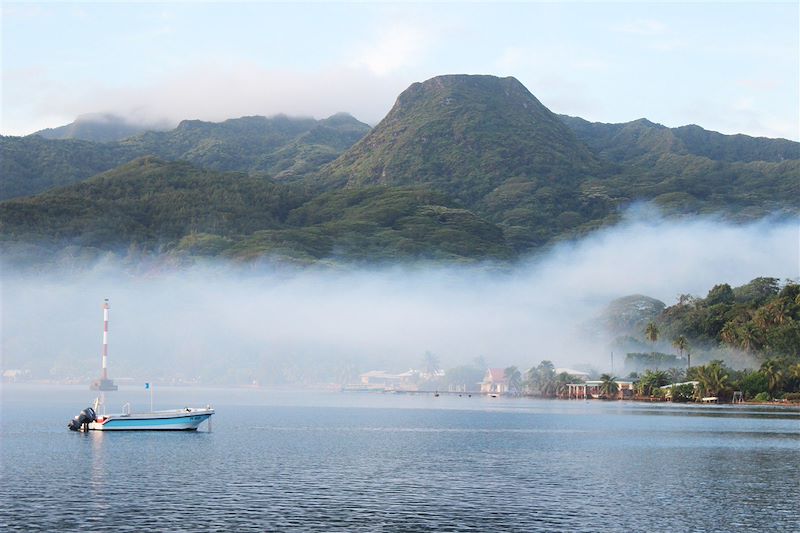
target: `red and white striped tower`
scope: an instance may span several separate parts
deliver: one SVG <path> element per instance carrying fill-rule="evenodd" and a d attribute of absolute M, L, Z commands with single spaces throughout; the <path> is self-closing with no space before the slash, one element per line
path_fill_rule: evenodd
<path fill-rule="evenodd" d="M 103 306 L 103 318 L 104 322 L 103 335 L 103 345 L 101 363 L 101 368 L 102 370 L 100 379 L 93 382 L 91 386 L 91 390 L 108 391 L 114 391 L 118 389 L 116 385 L 108 377 L 107 365 L 108 349 L 108 333 L 109 311 L 110 307 L 107 299 L 105 299 Z"/>
<path fill-rule="evenodd" d="M 108 343 L 108 329 L 109 311 L 110 307 L 107 299 L 105 299 L 103 306 L 103 316 L 104 322 L 103 341 L 102 364 L 102 373 L 101 380 L 108 380 L 107 367 Z"/>

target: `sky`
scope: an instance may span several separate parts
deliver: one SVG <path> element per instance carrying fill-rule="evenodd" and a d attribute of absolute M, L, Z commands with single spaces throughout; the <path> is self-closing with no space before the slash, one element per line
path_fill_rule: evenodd
<path fill-rule="evenodd" d="M 463 3 L 455 2 L 381 3 L 159 2 L 19 3 L 2 1 L 2 135 L 21 135 L 67 123 L 80 114 L 110 112 L 144 123 L 198 119 L 217 121 L 240 116 L 283 113 L 321 118 L 343 110 L 374 126 L 389 110 L 398 94 L 411 84 L 440 74 L 463 73 L 515 76 L 552 111 L 604 122 L 624 122 L 643 117 L 672 127 L 694 123 L 715 131 L 800 140 L 800 9 L 797 2 L 582 3 Z"/>

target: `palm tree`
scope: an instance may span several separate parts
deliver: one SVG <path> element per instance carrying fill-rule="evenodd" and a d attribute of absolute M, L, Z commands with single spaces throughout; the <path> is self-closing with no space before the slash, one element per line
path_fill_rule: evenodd
<path fill-rule="evenodd" d="M 782 387 L 784 380 L 784 375 L 781 362 L 775 359 L 769 359 L 762 364 L 760 370 L 766 377 L 768 381 L 768 388 L 769 392 L 775 394 L 773 393 Z"/>
<path fill-rule="evenodd" d="M 726 372 L 721 360 L 715 360 L 708 364 L 694 368 L 694 375 L 696 380 L 700 382 L 700 388 L 703 395 L 710 396 L 718 396 L 727 389 L 729 381 L 729 376 Z"/>
<path fill-rule="evenodd" d="M 725 323 L 725 324 L 720 332 L 720 337 L 722 341 L 731 346 L 736 346 L 738 343 L 738 329 L 735 323 L 730 321 Z"/>
<path fill-rule="evenodd" d="M 539 391 L 538 378 L 536 367 L 532 367 L 526 371 L 524 376 L 523 387 L 525 394 L 533 394 Z"/>
<path fill-rule="evenodd" d="M 562 372 L 557 375 L 552 383 L 552 394 L 558 397 L 562 397 L 566 391 L 567 387 L 567 384 L 572 383 L 576 381 L 580 381 L 566 372 Z"/>
<path fill-rule="evenodd" d="M 639 394 L 642 396 L 652 396 L 654 390 L 662 386 L 669 384 L 669 375 L 664 371 L 653 371 L 647 370 L 640 380 L 637 386 Z"/>
<path fill-rule="evenodd" d="M 647 339 L 655 345 L 659 337 L 660 332 L 655 322 L 650 321 L 647 325 L 644 332 Z"/>
<path fill-rule="evenodd" d="M 683 358 L 683 352 L 688 349 L 689 345 L 688 341 L 685 336 L 680 335 L 674 339 L 672 343 L 673 347 L 675 347 L 679 352 L 680 357 Z"/>
<path fill-rule="evenodd" d="M 526 385 L 530 391 L 534 391 L 543 396 L 553 395 L 553 384 L 555 376 L 554 364 L 548 360 L 543 360 L 536 367 L 532 367 L 526 374 Z"/>
<path fill-rule="evenodd" d="M 746 324 L 740 331 L 740 347 L 746 351 L 752 351 L 759 348 L 762 344 L 759 333 L 754 326 L 750 324 Z"/>
<path fill-rule="evenodd" d="M 602 382 L 600 386 L 600 389 L 603 395 L 607 398 L 617 398 L 619 390 L 619 386 L 616 380 L 617 378 L 612 376 L 609 374 L 602 374 L 600 378 Z"/>
<path fill-rule="evenodd" d="M 516 366 L 511 366 L 504 369 L 505 379 L 506 377 L 508 388 L 508 392 L 513 395 L 519 395 L 521 390 L 522 380 L 522 375 Z"/>

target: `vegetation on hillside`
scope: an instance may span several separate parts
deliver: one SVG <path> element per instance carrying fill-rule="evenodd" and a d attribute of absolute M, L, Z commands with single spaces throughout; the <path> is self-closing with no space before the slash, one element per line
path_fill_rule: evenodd
<path fill-rule="evenodd" d="M 118 141 L 130 137 L 152 130 L 169 129 L 162 123 L 144 124 L 131 122 L 123 117 L 108 113 L 80 115 L 76 120 L 69 124 L 59 127 L 43 129 L 32 134 L 47 139 L 78 139 L 87 141 L 100 142 Z"/>
<path fill-rule="evenodd" d="M 759 277 L 742 286 L 732 287 L 725 283 L 714 286 L 703 298 L 685 294 L 680 296 L 677 303 L 654 315 L 651 308 L 643 311 L 647 321 L 628 316 L 626 320 L 611 322 L 623 326 L 612 331 L 629 339 L 640 338 L 639 348 L 651 347 L 651 351 L 628 352 L 624 366 L 639 379 L 642 395 L 658 395 L 654 388 L 685 380 L 699 380 L 698 394 L 730 399 L 734 391 L 742 391 L 746 400 L 760 394 L 765 398 L 782 397 L 800 392 L 800 284 L 791 280 L 781 283 L 777 278 Z M 745 370 L 734 370 L 717 357 L 723 355 L 747 362 Z M 610 309 L 630 311 L 630 307 L 616 303 Z M 672 347 L 677 353 L 661 353 L 666 345 Z M 610 324 L 607 316 L 604 323 Z"/>
<path fill-rule="evenodd" d="M 365 134 L 370 127 L 345 114 L 338 114 L 323 120 L 280 116 L 270 117 L 246 117 L 215 123 L 194 120 L 182 122 L 177 128 L 167 131 L 152 131 L 115 142 L 92 142 L 69 139 L 50 140 L 36 135 L 24 137 L 0 137 L 0 200 L 36 194 L 52 188 L 82 181 L 143 156 L 152 156 L 171 161 L 187 161 L 206 170 L 235 171 L 261 176 L 271 176 L 287 179 L 318 169 L 324 164 L 331 161 Z"/>
<path fill-rule="evenodd" d="M 132 246 L 141 251 L 225 257 L 246 260 L 267 256 L 303 262 L 339 257 L 351 261 L 508 259 L 513 251 L 506 245 L 500 228 L 466 210 L 457 207 L 444 195 L 429 190 L 380 187 L 335 191 L 314 196 L 302 187 L 239 174 L 204 171 L 184 162 L 166 162 L 151 157 L 142 158 L 87 181 L 32 197 L 0 203 L 0 230 L 6 243 L 21 242 L 123 249 Z"/>
<path fill-rule="evenodd" d="M 724 135 L 694 126 L 670 128 L 642 119 L 624 124 L 591 123 L 579 118 L 560 116 L 565 123 L 599 157 L 619 165 L 618 170 L 605 184 L 609 195 L 619 198 L 652 200 L 668 212 L 696 214 L 701 213 L 722 212 L 739 219 L 751 218 L 782 211 L 797 212 L 800 208 L 800 143 L 779 139 L 755 138 L 743 135 Z"/>
<path fill-rule="evenodd" d="M 623 207 L 636 200 L 651 200 L 669 213 L 724 213 L 737 219 L 800 211 L 800 144 L 791 141 L 722 135 L 693 126 L 671 129 L 642 120 L 620 125 L 597 124 L 553 114 L 512 77 L 440 76 L 407 88 L 384 120 L 366 136 L 369 127 L 344 113 L 320 120 L 284 117 L 245 117 L 218 123 L 185 121 L 172 131 L 150 132 L 116 142 L 99 143 L 31 137 L 0 137 L 0 200 L 37 194 L 0 204 L 3 240 L 23 247 L 43 239 L 59 246 L 79 245 L 105 250 L 134 245 L 150 250 L 251 259 L 276 254 L 304 262 L 339 257 L 361 261 L 407 258 L 447 260 L 511 259 L 554 242 L 572 238 L 617 221 Z M 192 163 L 145 170 L 157 159 Z"/>

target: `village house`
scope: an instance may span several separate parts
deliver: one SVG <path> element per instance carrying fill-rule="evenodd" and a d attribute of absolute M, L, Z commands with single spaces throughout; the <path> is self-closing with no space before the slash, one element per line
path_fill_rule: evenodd
<path fill-rule="evenodd" d="M 696 394 L 700 385 L 700 381 L 688 381 L 686 382 L 676 383 L 663 386 L 659 387 L 660 390 L 664 391 L 664 398 L 670 401 L 672 400 L 673 387 L 681 386 L 686 385 L 692 385 L 694 390 Z"/>
<path fill-rule="evenodd" d="M 488 368 L 481 385 L 481 393 L 496 394 L 504 394 L 508 392 L 508 381 L 505 375 L 504 369 L 500 368 Z"/>
<path fill-rule="evenodd" d="M 418 390 L 419 372 L 415 370 L 410 370 L 403 373 L 395 374 L 380 370 L 375 370 L 359 374 L 360 381 L 364 388 L 373 389 L 398 390 L 413 391 Z"/>
<path fill-rule="evenodd" d="M 603 382 L 602 380 L 588 380 L 583 383 L 573 383 L 567 384 L 566 399 L 584 399 L 593 398 L 597 399 L 603 396 L 601 389 Z M 631 381 L 616 380 L 619 389 L 616 398 L 609 399 L 630 399 L 634 397 L 635 391 L 635 382 Z"/>

